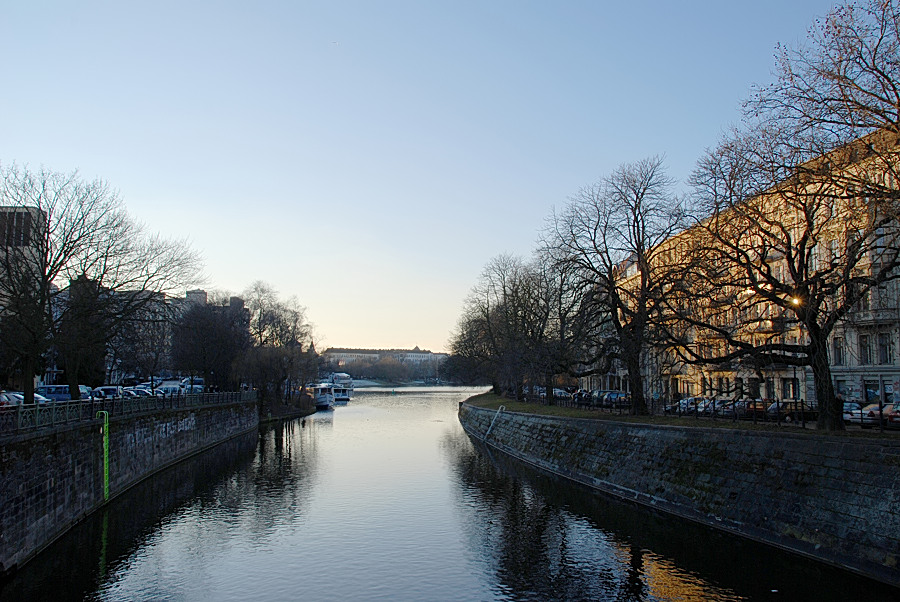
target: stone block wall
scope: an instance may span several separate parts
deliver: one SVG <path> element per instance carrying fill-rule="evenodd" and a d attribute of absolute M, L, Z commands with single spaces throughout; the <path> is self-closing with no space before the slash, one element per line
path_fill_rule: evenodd
<path fill-rule="evenodd" d="M 900 520 L 896 520 L 900 506 L 900 440 L 868 439 L 823 435 L 708 428 L 656 426 L 601 420 L 577 420 L 488 410 L 464 404 L 460 408 L 459 419 L 467 432 L 493 447 L 541 468 L 613 495 L 776 546 L 900 586 Z"/>
<path fill-rule="evenodd" d="M 104 504 L 102 420 L 63 426 L 0 439 L 0 575 L 32 557 L 83 518 Z M 111 498 L 157 471 L 194 454 L 257 427 L 258 413 L 255 400 L 112 418 L 109 425 L 109 481 Z"/>

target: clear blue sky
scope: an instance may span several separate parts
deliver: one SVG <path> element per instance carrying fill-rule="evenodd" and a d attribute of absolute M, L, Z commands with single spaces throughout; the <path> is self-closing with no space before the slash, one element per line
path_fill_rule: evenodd
<path fill-rule="evenodd" d="M 825 15 L 833 3 L 813 0 L 734 2 L 468 1 L 172 2 L 0 1 L 0 55 L 4 56 L 0 108 L 0 164 L 16 163 L 102 178 L 118 189 L 134 217 L 167 236 L 187 237 L 206 259 L 207 289 L 239 292 L 256 280 L 268 281 L 284 298 L 296 295 L 317 328 L 321 346 L 443 349 L 467 294 L 487 260 L 503 252 L 528 255 L 548 214 L 573 194 L 622 163 L 665 154 L 670 175 L 683 182 L 706 147 L 714 145 L 723 129 L 739 119 L 739 104 L 754 84 L 770 81 L 776 42 L 801 42 L 814 19 Z"/>

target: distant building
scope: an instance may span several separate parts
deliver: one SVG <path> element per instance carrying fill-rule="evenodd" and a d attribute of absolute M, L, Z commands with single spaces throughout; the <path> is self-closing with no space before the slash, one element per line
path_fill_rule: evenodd
<path fill-rule="evenodd" d="M 4 298 L 10 291 L 10 286 L 15 283 L 17 288 L 28 282 L 40 282 L 42 267 L 41 257 L 47 222 L 45 213 L 37 207 L 0 206 L 0 306 L 9 306 L 9 300 Z"/>
<path fill-rule="evenodd" d="M 207 305 L 208 301 L 208 297 L 207 292 L 201 289 L 196 289 L 194 290 L 186 291 L 185 300 L 189 303 L 203 306 Z"/>
<path fill-rule="evenodd" d="M 427 363 L 440 363 L 449 356 L 445 353 L 434 353 L 429 350 L 421 350 L 417 345 L 413 350 L 399 349 L 389 349 L 383 350 L 339 348 L 328 348 L 323 354 L 324 360 L 339 368 L 355 362 L 368 363 L 375 363 L 385 358 L 390 357 L 403 364 L 419 365 Z"/>

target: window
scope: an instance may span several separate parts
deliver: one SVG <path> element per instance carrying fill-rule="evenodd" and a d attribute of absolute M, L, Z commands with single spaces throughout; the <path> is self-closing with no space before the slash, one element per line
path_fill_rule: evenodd
<path fill-rule="evenodd" d="M 838 239 L 832 239 L 827 242 L 827 261 L 833 266 L 837 264 L 839 261 Z"/>
<path fill-rule="evenodd" d="M 896 300 L 892 292 L 892 286 L 886 282 L 877 287 L 875 297 L 875 307 L 878 309 L 891 309 L 896 306 Z"/>
<path fill-rule="evenodd" d="M 845 361 L 844 356 L 844 339 L 841 337 L 834 337 L 832 343 L 832 364 L 838 366 L 843 366 Z"/>
<path fill-rule="evenodd" d="M 877 228 L 873 234 L 873 244 L 871 250 L 871 258 L 873 262 L 878 262 L 882 260 L 888 245 L 888 240 L 885 228 Z"/>
<path fill-rule="evenodd" d="M 730 379 L 726 377 L 718 377 L 717 382 L 717 388 L 715 392 L 717 396 L 722 396 L 727 395 L 731 393 L 730 388 Z"/>
<path fill-rule="evenodd" d="M 879 333 L 877 338 L 878 344 L 878 360 L 879 364 L 893 364 L 893 347 L 890 333 Z"/>
<path fill-rule="evenodd" d="M 866 290 L 862 295 L 858 303 L 858 309 L 861 311 L 867 311 L 871 309 L 871 290 Z"/>
<path fill-rule="evenodd" d="M 782 378 L 782 399 L 799 399 L 798 393 L 799 389 L 798 384 L 798 379 L 794 378 Z"/>
<path fill-rule="evenodd" d="M 6 208 L 8 209 L 0 213 L 0 245 L 5 246 L 27 246 L 31 244 L 32 216 L 30 212 Z"/>
<path fill-rule="evenodd" d="M 870 335 L 865 335 L 861 334 L 858 338 L 859 346 L 859 363 L 862 365 L 868 365 L 872 363 L 872 354 L 871 339 Z"/>
<path fill-rule="evenodd" d="M 835 380 L 834 387 L 835 393 L 846 397 L 849 393 L 848 385 L 845 380 Z"/>
<path fill-rule="evenodd" d="M 750 378 L 748 385 L 748 396 L 754 398 L 760 398 L 760 392 L 761 384 L 759 378 Z"/>

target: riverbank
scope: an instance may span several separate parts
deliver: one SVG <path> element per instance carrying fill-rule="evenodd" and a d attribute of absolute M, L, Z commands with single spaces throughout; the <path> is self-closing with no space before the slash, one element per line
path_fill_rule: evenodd
<path fill-rule="evenodd" d="M 587 418 L 510 411 L 486 408 L 467 402 L 460 405 L 459 419 L 466 432 L 491 447 L 537 467 L 611 495 L 777 547 L 900 587 L 900 524 L 889 520 L 899 500 L 894 486 L 900 461 L 900 439 L 879 437 L 830 436 L 807 431 L 724 428 L 707 423 L 703 426 L 658 425 L 627 416 L 627 420 Z M 478 397 L 474 403 L 491 402 L 490 398 Z"/>
<path fill-rule="evenodd" d="M 651 415 L 635 416 L 628 414 L 626 410 L 592 409 L 559 405 L 544 405 L 532 402 L 512 400 L 490 392 L 468 398 L 467 403 L 488 409 L 496 410 L 502 406 L 507 411 L 578 419 L 605 420 L 636 424 L 647 424 L 659 426 L 704 427 L 770 432 L 791 432 L 815 434 L 821 434 L 815 427 L 815 422 L 810 421 L 803 425 L 797 422 L 790 423 L 761 420 L 756 421 L 740 419 L 687 416 Z M 870 429 L 862 429 L 857 425 L 849 425 L 845 431 L 828 434 L 835 437 L 890 438 L 900 439 L 900 430 L 880 431 L 876 428 Z"/>
<path fill-rule="evenodd" d="M 16 434 L 0 438 L 0 490 L 6 493 L 0 512 L 0 577 L 28 561 L 83 519 L 146 478 L 189 457 L 258 428 L 259 418 L 255 394 L 230 400 L 144 411 L 131 414 L 110 416 L 107 424 L 100 418 L 86 422 L 66 423 Z"/>
<path fill-rule="evenodd" d="M 275 402 L 266 402 L 260 417 L 260 423 L 267 423 L 306 417 L 316 412 L 315 404 L 310 396 L 306 396 L 299 400 Z"/>

